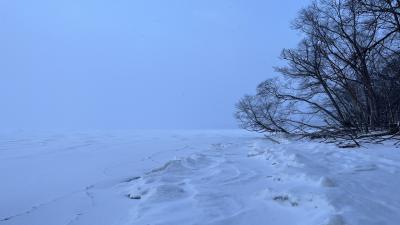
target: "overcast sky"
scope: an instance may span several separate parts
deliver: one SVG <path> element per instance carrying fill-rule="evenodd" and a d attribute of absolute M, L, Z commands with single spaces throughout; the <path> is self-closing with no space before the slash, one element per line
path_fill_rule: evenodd
<path fill-rule="evenodd" d="M 282 48 L 295 46 L 299 39 L 298 34 L 290 29 L 290 24 L 299 9 L 307 4 L 306 0 L 90 0 L 1 0 L 0 5 L 0 122 L 1 128 L 24 129 L 193 129 L 236 128 L 236 123 L 233 116 L 235 102 L 245 93 L 252 93 L 258 83 L 274 74 L 272 67 L 279 64 L 279 55 Z"/>

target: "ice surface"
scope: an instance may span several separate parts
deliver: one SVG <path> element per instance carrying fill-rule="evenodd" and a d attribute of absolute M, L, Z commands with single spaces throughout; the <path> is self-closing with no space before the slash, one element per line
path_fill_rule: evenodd
<path fill-rule="evenodd" d="M 95 132 L 59 134 L 51 133 L 1 133 L 0 139 L 0 225 L 160 225 L 219 224 L 256 225 L 260 224 L 287 225 L 353 225 L 397 224 L 400 219 L 400 195 L 397 191 L 400 184 L 400 150 L 390 145 L 370 145 L 357 150 L 339 149 L 333 145 L 302 141 L 293 141 L 276 137 L 281 144 L 267 140 L 258 135 L 236 130 L 218 131 L 153 131 Z"/>

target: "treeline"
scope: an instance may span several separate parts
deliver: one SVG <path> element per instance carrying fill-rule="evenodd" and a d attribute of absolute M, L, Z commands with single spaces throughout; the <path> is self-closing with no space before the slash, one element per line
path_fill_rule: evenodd
<path fill-rule="evenodd" d="M 358 136 L 372 133 L 379 134 L 395 134 L 399 132 L 400 124 L 400 0 L 317 0 L 299 12 L 297 18 L 293 23 L 294 29 L 301 32 L 303 38 L 295 49 L 284 49 L 281 56 L 286 66 L 275 69 L 282 75 L 278 78 L 266 80 L 257 87 L 257 94 L 243 97 L 237 105 L 236 117 L 242 127 L 252 131 L 294 133 L 316 136 L 326 136 L 349 135 Z"/>

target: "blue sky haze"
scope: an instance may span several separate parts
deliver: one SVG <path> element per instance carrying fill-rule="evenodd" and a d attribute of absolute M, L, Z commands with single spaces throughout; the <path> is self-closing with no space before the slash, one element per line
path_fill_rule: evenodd
<path fill-rule="evenodd" d="M 0 101 L 1 105 L 0 122 L 2 128 L 43 129 L 144 129 L 189 129 L 236 128 L 236 123 L 233 116 L 235 102 L 245 93 L 251 93 L 259 82 L 274 75 L 272 67 L 279 64 L 279 55 L 282 48 L 295 46 L 300 37 L 290 29 L 290 21 L 295 18 L 297 11 L 309 1 L 301 0 L 275 1 L 257 0 L 66 0 L 38 0 L 34 1 L 4 0 L 0 2 Z"/>

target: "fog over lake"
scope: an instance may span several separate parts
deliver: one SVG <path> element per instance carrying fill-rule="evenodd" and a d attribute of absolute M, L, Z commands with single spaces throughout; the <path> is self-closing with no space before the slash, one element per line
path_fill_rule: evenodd
<path fill-rule="evenodd" d="M 284 1 L 241 0 L 237 1 L 226 0 L 168 1 L 160 0 L 120 1 L 100 0 L 64 0 L 56 1 L 44 0 L 30 1 L 14 0 L 0 2 L 0 18 L 1 22 L 0 37 L 0 99 L 2 110 L 0 120 L 3 128 L 42 129 L 137 129 L 141 128 L 176 129 L 237 128 L 233 117 L 234 105 L 244 93 L 252 93 L 259 82 L 274 75 L 273 66 L 279 65 L 279 55 L 282 48 L 295 46 L 299 38 L 289 27 L 298 10 L 309 2 L 296 0 Z"/>

